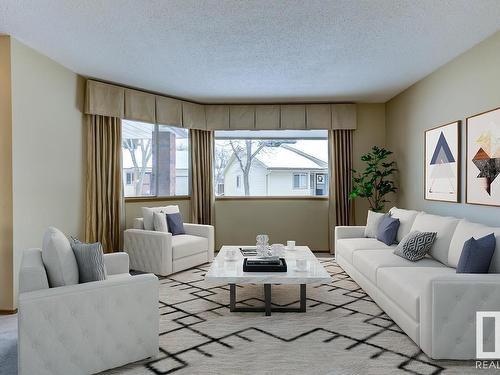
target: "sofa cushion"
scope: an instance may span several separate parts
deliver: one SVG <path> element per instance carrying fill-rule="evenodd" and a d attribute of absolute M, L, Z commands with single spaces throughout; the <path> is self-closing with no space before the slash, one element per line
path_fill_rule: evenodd
<path fill-rule="evenodd" d="M 383 249 L 391 251 L 397 246 L 394 245 L 388 246 L 374 238 L 348 238 L 346 239 L 341 239 L 337 240 L 336 250 L 336 255 L 340 255 L 342 257 L 347 261 L 352 264 L 353 258 L 353 253 L 358 250 L 378 250 Z"/>
<path fill-rule="evenodd" d="M 435 267 L 444 268 L 444 265 L 429 257 L 423 259 L 417 262 L 413 262 L 395 255 L 391 250 L 361 250 L 355 252 L 353 256 L 353 261 L 352 263 L 356 269 L 372 282 L 377 284 L 377 273 L 379 269 L 386 267 Z"/>
<path fill-rule="evenodd" d="M 452 237 L 459 221 L 459 219 L 452 217 L 445 217 L 423 213 L 419 213 L 415 219 L 411 231 L 430 232 L 436 232 L 436 239 L 430 250 L 429 254 L 435 259 L 448 266 L 449 266 L 448 259 L 448 253 Z"/>
<path fill-rule="evenodd" d="M 418 322 L 420 321 L 420 297 L 425 289 L 434 278 L 447 275 L 455 274 L 455 270 L 448 267 L 437 267 L 390 267 L 380 268 L 377 273 L 377 284 L 378 288 L 413 319 Z"/>
<path fill-rule="evenodd" d="M 365 227 L 364 236 L 368 238 L 376 238 L 378 234 L 378 230 L 379 226 L 383 219 L 385 215 L 386 214 L 374 212 L 370 210 L 368 210 L 367 219 L 367 223 Z"/>
<path fill-rule="evenodd" d="M 496 239 L 496 249 L 490 264 L 490 272 L 495 273 L 500 273 L 500 227 L 491 227 L 476 223 L 472 223 L 464 219 L 460 220 L 453 235 L 450 245 L 448 257 L 448 264 L 452 267 L 457 267 L 462 251 L 465 242 L 472 237 L 477 239 L 494 232 Z"/>
<path fill-rule="evenodd" d="M 50 287 L 55 287 L 78 284 L 79 280 L 78 265 L 70 243 L 69 241 L 63 233 L 54 227 L 49 227 L 45 233 L 43 238 L 42 249 L 42 259 L 47 272 Z"/>
<path fill-rule="evenodd" d="M 419 212 L 412 210 L 400 209 L 396 207 L 392 207 L 389 211 L 392 217 L 400 220 L 400 224 L 396 238 L 396 242 L 400 242 L 410 231 L 414 221 Z"/>
<path fill-rule="evenodd" d="M 154 212 L 163 213 L 172 213 L 179 212 L 179 209 L 177 205 L 168 205 L 170 206 L 158 207 L 142 207 L 143 221 L 144 229 L 147 230 L 155 230 L 154 227 Z"/>
<path fill-rule="evenodd" d="M 194 255 L 199 253 L 208 251 L 208 239 L 204 237 L 200 237 L 191 235 L 186 235 L 182 235 L 172 236 L 172 259 L 174 260 L 182 258 L 187 256 Z"/>

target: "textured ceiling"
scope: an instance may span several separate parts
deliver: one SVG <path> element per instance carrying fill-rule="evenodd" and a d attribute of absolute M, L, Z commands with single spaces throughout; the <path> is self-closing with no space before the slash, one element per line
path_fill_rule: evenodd
<path fill-rule="evenodd" d="M 0 0 L 0 33 L 9 34 L 74 71 L 83 75 L 176 96 L 207 102 L 322 101 L 385 101 L 461 53 L 500 29 L 500 0 L 306 0 L 295 1 L 261 0 L 240 1 L 232 0 L 180 0 L 176 1 L 108 0 L 92 1 L 70 0 Z"/>

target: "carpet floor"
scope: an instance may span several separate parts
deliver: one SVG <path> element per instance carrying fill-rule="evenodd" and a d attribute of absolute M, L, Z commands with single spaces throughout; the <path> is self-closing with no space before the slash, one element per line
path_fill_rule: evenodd
<path fill-rule="evenodd" d="M 307 313 L 275 313 L 269 318 L 260 313 L 229 313 L 229 289 L 227 285 L 216 285 L 205 282 L 204 277 L 209 265 L 188 270 L 160 280 L 160 357 L 151 361 L 145 361 L 106 372 L 106 374 L 277 374 L 366 374 L 381 375 L 405 373 L 414 374 L 482 374 L 490 371 L 475 369 L 474 361 L 434 361 L 428 358 L 343 270 L 330 258 L 320 258 L 321 262 L 332 276 L 332 284 L 307 285 Z M 273 304 L 280 306 L 290 306 L 298 304 L 299 294 L 298 286 L 280 285 L 271 287 Z M 256 285 L 237 286 L 237 300 L 240 305 L 259 306 L 263 304 L 263 287 Z"/>
<path fill-rule="evenodd" d="M 205 265 L 160 279 L 160 354 L 158 358 L 146 360 L 108 371 L 102 374 L 152 375 L 157 374 L 243 374 L 333 374 L 337 375 L 358 374 L 386 375 L 391 374 L 477 374 L 498 373 L 498 370 L 477 370 L 473 361 L 434 361 L 428 358 L 343 270 L 330 258 L 320 258 L 321 262 L 332 276 L 333 280 L 330 284 L 307 285 L 307 313 L 274 313 L 269 318 L 260 313 L 229 313 L 229 289 L 227 285 L 216 285 L 205 282 L 204 276 L 210 265 Z M 0 374 L 15 374 L 17 369 L 16 334 L 12 328 L 14 324 L 10 321 L 3 328 L 0 320 Z M 272 287 L 272 300 L 275 305 L 284 306 L 297 305 L 299 296 L 298 286 L 278 285 Z M 263 287 L 256 285 L 237 286 L 237 300 L 240 305 L 259 306 L 263 305 Z"/>

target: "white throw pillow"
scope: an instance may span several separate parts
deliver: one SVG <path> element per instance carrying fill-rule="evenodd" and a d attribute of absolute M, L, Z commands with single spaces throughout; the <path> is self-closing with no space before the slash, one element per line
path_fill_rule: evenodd
<path fill-rule="evenodd" d="M 379 213 L 368 210 L 367 221 L 365 228 L 364 236 L 367 237 L 372 238 L 376 238 L 378 233 L 378 228 L 381 222 L 385 215 L 384 213 Z"/>
<path fill-rule="evenodd" d="M 435 259 L 445 265 L 449 266 L 448 259 L 448 254 L 450 247 L 451 240 L 457 226 L 459 219 L 452 217 L 446 217 L 423 213 L 419 213 L 415 219 L 411 231 L 430 232 L 435 232 L 437 233 L 435 241 L 430 250 L 429 254 Z"/>
<path fill-rule="evenodd" d="M 78 266 L 70 242 L 62 232 L 53 227 L 49 227 L 45 233 L 43 238 L 42 251 L 42 259 L 47 272 L 50 287 L 54 287 L 78 284 L 79 280 Z"/>
<path fill-rule="evenodd" d="M 397 243 L 401 241 L 404 237 L 409 234 L 416 217 L 419 212 L 412 210 L 400 209 L 396 207 L 392 207 L 389 212 L 392 218 L 399 219 L 400 224 L 396 238 Z"/>
<path fill-rule="evenodd" d="M 164 232 L 168 232 L 168 224 L 166 218 L 166 213 L 160 212 L 154 212 L 153 217 L 154 229 L 155 231 Z"/>
<path fill-rule="evenodd" d="M 176 213 L 180 211 L 177 205 L 168 205 L 170 206 L 158 207 L 142 207 L 143 221 L 145 230 L 150 230 L 150 231 L 154 230 L 154 212 L 163 213 Z"/>
<path fill-rule="evenodd" d="M 167 214 L 173 214 L 179 211 L 179 206 L 173 205 L 162 207 L 142 207 L 142 217 L 144 221 L 144 230 L 155 230 L 154 222 L 154 218 L 153 216 L 155 212 L 159 212 Z"/>

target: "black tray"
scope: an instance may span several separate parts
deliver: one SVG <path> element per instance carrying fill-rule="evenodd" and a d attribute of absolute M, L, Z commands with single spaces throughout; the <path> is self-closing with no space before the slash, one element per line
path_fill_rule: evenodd
<path fill-rule="evenodd" d="M 248 265 L 247 263 L 247 259 L 249 258 L 244 258 L 243 267 L 243 271 L 246 272 L 287 272 L 287 266 L 286 262 L 284 258 L 280 258 L 281 265 Z"/>

